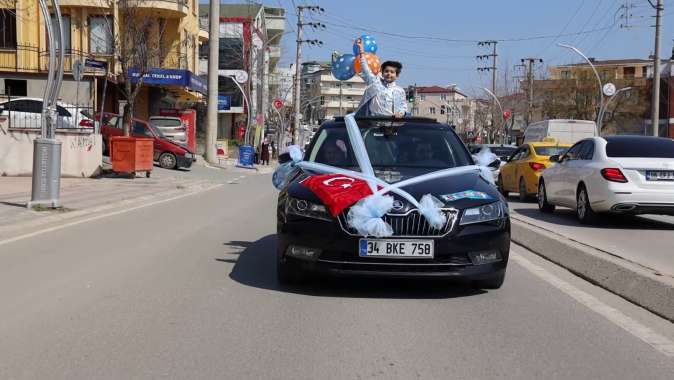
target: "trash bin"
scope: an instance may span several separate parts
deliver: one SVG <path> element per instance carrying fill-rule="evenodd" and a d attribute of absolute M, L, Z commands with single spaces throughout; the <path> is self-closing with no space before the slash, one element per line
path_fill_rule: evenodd
<path fill-rule="evenodd" d="M 112 164 L 112 171 L 119 173 L 129 173 L 133 178 L 140 172 L 144 172 L 149 179 L 154 164 L 153 155 L 154 151 L 153 144 L 153 140 L 149 138 L 143 138 L 117 136 L 110 138 L 110 157 Z"/>

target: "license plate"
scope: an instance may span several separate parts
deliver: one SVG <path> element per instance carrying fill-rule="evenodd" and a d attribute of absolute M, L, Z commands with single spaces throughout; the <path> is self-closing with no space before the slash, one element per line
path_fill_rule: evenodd
<path fill-rule="evenodd" d="M 434 258 L 434 240 L 395 240 L 373 239 L 360 239 L 359 246 L 359 257 L 380 257 L 403 258 Z"/>
<path fill-rule="evenodd" d="M 646 179 L 650 181 L 674 181 L 674 171 L 668 171 L 665 170 L 661 171 L 647 171 L 646 174 Z"/>

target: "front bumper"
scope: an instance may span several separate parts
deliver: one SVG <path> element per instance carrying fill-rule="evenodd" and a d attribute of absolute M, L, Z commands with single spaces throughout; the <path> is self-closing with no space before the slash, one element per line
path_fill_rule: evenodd
<path fill-rule="evenodd" d="M 176 156 L 177 164 L 178 167 L 185 168 L 190 168 L 195 160 L 196 162 L 196 158 L 189 158 L 185 156 Z"/>
<path fill-rule="evenodd" d="M 349 236 L 342 231 L 338 223 L 303 219 L 305 220 L 290 222 L 279 220 L 278 237 L 278 251 L 279 259 L 297 264 L 307 272 L 319 273 L 340 276 L 409 277 L 449 278 L 467 280 L 479 280 L 501 276 L 506 270 L 510 245 L 510 227 L 509 222 L 477 224 L 464 226 L 457 225 L 451 233 L 444 237 L 430 238 L 434 240 L 435 254 L 433 259 L 359 257 L 358 252 L 359 237 Z M 468 252 L 498 250 L 502 260 L 493 263 L 478 265 L 472 263 Z M 287 256 L 286 251 L 290 245 L 321 249 L 320 255 L 312 260 L 301 259 Z"/>

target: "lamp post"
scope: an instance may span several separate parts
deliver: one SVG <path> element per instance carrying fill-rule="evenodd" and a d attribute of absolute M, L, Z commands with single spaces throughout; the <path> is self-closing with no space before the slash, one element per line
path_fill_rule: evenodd
<path fill-rule="evenodd" d="M 61 146 L 61 142 L 55 138 L 55 131 L 57 118 L 56 101 L 62 84 L 64 57 L 63 32 L 60 5 L 59 0 L 53 0 L 54 17 L 52 17 L 46 0 L 39 0 L 39 6 L 45 22 L 45 27 L 49 44 L 49 71 L 42 103 L 41 136 L 34 141 L 31 201 L 27 203 L 27 207 L 44 206 L 55 208 L 60 206 Z"/>
<path fill-rule="evenodd" d="M 616 91 L 614 95 L 610 97 L 608 101 L 606 103 L 600 110 L 598 118 L 598 126 L 599 132 L 600 134 L 603 127 L 603 120 L 606 112 L 609 106 L 614 99 L 620 94 L 624 92 L 628 91 L 632 89 L 632 87 L 626 87 L 620 89 Z"/>
<path fill-rule="evenodd" d="M 502 120 L 502 125 L 505 126 L 505 120 L 504 111 L 500 102 L 498 98 L 492 91 L 488 89 L 483 87 L 483 90 L 489 94 L 494 100 L 497 105 L 498 105 L 500 112 L 500 113 Z"/>
<path fill-rule="evenodd" d="M 600 111 L 601 111 L 603 104 L 604 100 L 603 91 L 603 85 L 599 75 L 594 65 L 590 59 L 578 49 L 575 46 L 559 43 L 557 45 L 564 48 L 571 50 L 582 57 L 590 66 L 593 71 L 598 82 L 599 101 Z M 599 112 L 597 118 L 597 135 L 599 135 L 601 130 L 599 126 L 601 122 L 599 118 Z"/>

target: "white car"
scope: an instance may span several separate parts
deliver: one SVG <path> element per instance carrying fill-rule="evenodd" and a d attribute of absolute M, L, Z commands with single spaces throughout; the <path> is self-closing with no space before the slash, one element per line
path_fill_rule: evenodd
<path fill-rule="evenodd" d="M 575 209 L 578 219 L 583 223 L 594 223 L 599 213 L 609 213 L 635 215 L 640 214 L 657 214 L 674 215 L 674 140 L 669 138 L 638 136 L 609 136 L 586 138 L 576 143 L 563 156 L 551 156 L 550 160 L 557 163 L 542 172 L 538 189 L 538 204 L 540 211 L 548 213 L 553 212 L 556 205 Z"/>
<path fill-rule="evenodd" d="M 0 103 L 0 122 L 13 128 L 41 129 L 42 98 L 27 98 L 23 97 L 13 99 Z M 86 110 L 67 103 L 57 102 L 57 111 L 58 115 L 56 124 L 56 128 L 60 129 L 69 128 L 94 128 L 94 123 L 92 119 L 86 116 Z"/>
<path fill-rule="evenodd" d="M 187 142 L 186 128 L 181 118 L 176 117 L 164 116 L 151 116 L 149 119 L 149 123 L 161 130 L 164 135 L 169 139 L 179 143 L 184 144 Z"/>

